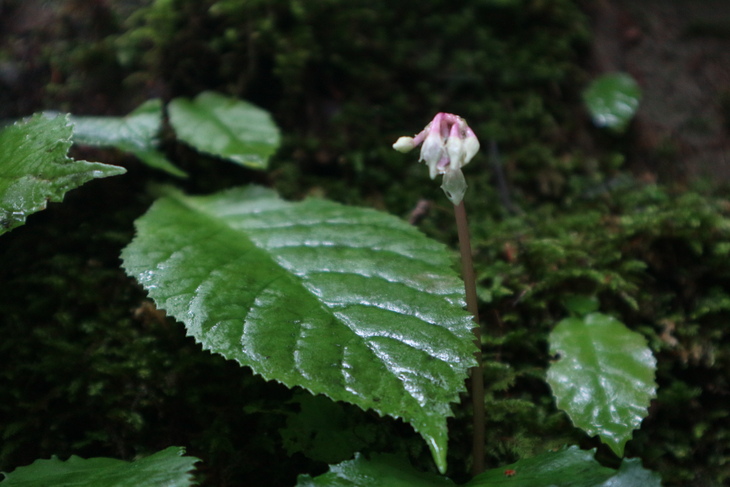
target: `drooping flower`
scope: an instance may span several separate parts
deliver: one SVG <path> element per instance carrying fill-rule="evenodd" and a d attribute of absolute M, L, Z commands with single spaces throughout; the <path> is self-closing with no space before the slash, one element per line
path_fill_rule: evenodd
<path fill-rule="evenodd" d="M 461 168 L 469 162 L 478 152 L 480 145 L 474 133 L 463 118 L 453 114 L 445 113 L 438 113 L 430 123 L 418 134 L 414 137 L 401 137 L 393 144 L 393 148 L 401 152 L 408 152 L 421 144 L 421 150 L 419 162 L 425 162 L 429 168 L 429 174 L 432 180 L 439 174 L 443 174 L 442 188 L 450 200 L 456 205 L 462 201 L 467 187 Z"/>

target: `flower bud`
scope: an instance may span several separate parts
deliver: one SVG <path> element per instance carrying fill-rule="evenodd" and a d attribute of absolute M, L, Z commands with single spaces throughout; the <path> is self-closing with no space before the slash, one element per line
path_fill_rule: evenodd
<path fill-rule="evenodd" d="M 415 145 L 413 137 L 402 136 L 393 144 L 393 148 L 398 151 L 404 153 L 408 152 L 415 148 Z"/>

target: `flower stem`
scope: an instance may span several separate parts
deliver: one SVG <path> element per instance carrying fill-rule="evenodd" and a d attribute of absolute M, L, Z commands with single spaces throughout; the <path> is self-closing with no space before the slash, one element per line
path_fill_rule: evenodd
<path fill-rule="evenodd" d="M 467 309 L 474 317 L 475 326 L 473 330 L 478 351 L 474 353 L 478 364 L 471 369 L 471 393 L 473 408 L 473 416 L 472 475 L 474 476 L 484 471 L 485 419 L 485 408 L 483 370 L 482 363 L 481 331 L 479 319 L 476 289 L 476 280 L 472 261 L 470 237 L 465 207 L 463 201 L 453 207 L 457 226 L 461 256 L 462 274 L 465 286 Z"/>

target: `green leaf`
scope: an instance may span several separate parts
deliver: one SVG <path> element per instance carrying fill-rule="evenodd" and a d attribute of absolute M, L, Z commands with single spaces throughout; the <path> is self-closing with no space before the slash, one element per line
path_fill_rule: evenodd
<path fill-rule="evenodd" d="M 557 452 L 549 452 L 530 458 L 523 459 L 510 465 L 485 471 L 462 486 L 465 487 L 660 487 L 661 483 L 659 475 L 644 469 L 638 459 L 624 460 L 618 471 L 601 465 L 594 459 L 594 451 L 585 451 L 573 446 Z M 412 468 L 406 461 L 390 455 L 375 455 L 369 461 L 358 454 L 355 459 L 331 466 L 328 472 L 314 478 L 307 475 L 300 476 L 296 487 L 421 487 L 425 486 L 440 487 L 453 487 L 457 485 L 448 478 L 419 472 Z"/>
<path fill-rule="evenodd" d="M 62 201 L 65 193 L 93 179 L 122 174 L 126 172 L 123 168 L 104 164 L 84 161 L 76 161 L 66 156 L 71 143 L 72 127 L 66 116 L 50 118 L 38 114 L 26 121 L 19 122 L 0 131 L 0 235 L 24 223 L 28 215 L 45 209 L 48 201 L 57 202 Z"/>
<path fill-rule="evenodd" d="M 200 151 L 223 158 L 253 169 L 263 169 L 267 167 L 269 157 L 277 150 L 280 140 L 279 130 L 267 112 L 247 102 L 224 96 L 214 92 L 203 92 L 192 101 L 185 98 L 175 98 L 168 106 L 170 121 L 177 134 L 178 138 Z"/>
<path fill-rule="evenodd" d="M 354 460 L 344 462 L 330 467 L 327 473 L 313 478 L 308 475 L 300 475 L 296 487 L 380 487 L 384 486 L 393 487 L 456 487 L 455 483 L 448 478 L 416 471 L 407 461 L 391 455 L 374 455 L 372 460 L 368 460 L 357 454 Z"/>
<path fill-rule="evenodd" d="M 598 435 L 617 455 L 622 456 L 625 444 L 646 415 L 650 400 L 656 396 L 656 385 L 654 381 L 656 361 L 644 338 L 612 317 L 599 313 L 592 313 L 580 318 L 566 318 L 555 327 L 549 338 L 551 352 L 561 358 L 548 369 L 547 379 L 556 398 L 558 407 L 567 412 L 574 424 L 592 435 Z"/>
<path fill-rule="evenodd" d="M 487 471 L 468 482 L 464 487 L 556 487 L 661 487 L 661 482 L 659 475 L 643 468 L 639 459 L 623 460 L 618 471 L 601 465 L 594 459 L 594 451 L 584 451 L 574 446 L 557 452 L 548 452 L 534 457 L 523 459 L 510 465 Z"/>
<path fill-rule="evenodd" d="M 641 91 L 635 80 L 628 73 L 613 73 L 602 76 L 593 81 L 583 93 L 583 98 L 595 124 L 600 127 L 606 127 L 619 132 L 624 131 L 636 113 L 641 97 Z"/>
<path fill-rule="evenodd" d="M 556 452 L 548 452 L 535 457 L 527 458 L 506 466 L 484 472 L 467 483 L 467 487 L 497 487 L 501 486 L 518 487 L 549 487 L 553 486 L 568 487 L 597 487 L 607 480 L 613 477 L 616 471 L 601 465 L 594 459 L 594 451 L 585 451 L 573 446 L 567 449 Z"/>
<path fill-rule="evenodd" d="M 193 485 L 190 473 L 198 459 L 193 457 L 183 457 L 184 449 L 180 447 L 170 447 L 148 457 L 132 462 L 108 458 L 97 458 L 85 459 L 72 455 L 66 462 L 55 458 L 47 460 L 37 460 L 30 465 L 18 468 L 11 473 L 5 474 L 6 478 L 0 484 L 4 487 L 155 487 L 163 486 L 170 487 L 187 487 Z"/>
<path fill-rule="evenodd" d="M 186 173 L 170 162 L 157 148 L 159 143 L 158 139 L 162 125 L 162 102 L 158 98 L 146 102 L 124 117 L 78 116 L 71 116 L 71 121 L 75 125 L 73 140 L 77 144 L 94 146 L 113 147 L 133 154 L 150 167 L 161 170 L 173 175 L 181 177 L 187 177 Z"/>
<path fill-rule="evenodd" d="M 633 459 L 624 459 L 618 471 L 619 472 L 599 487 L 661 487 L 661 477 L 657 473 L 643 468 L 641 460 L 637 458 Z"/>
<path fill-rule="evenodd" d="M 189 333 L 206 348 L 251 368 L 262 376 L 318 393 L 409 422 L 427 440 L 439 468 L 446 469 L 447 417 L 453 415 L 448 403 L 457 401 L 469 368 L 475 364 L 471 317 L 463 309 L 463 285 L 451 268 L 451 258 L 444 245 L 430 240 L 402 220 L 373 210 L 348 207 L 315 198 L 298 203 L 285 202 L 268 189 L 240 188 L 205 197 L 189 197 L 175 192 L 157 201 L 136 223 L 137 236 L 123 252 L 124 269 L 147 289 L 158 306 L 185 323 Z"/>

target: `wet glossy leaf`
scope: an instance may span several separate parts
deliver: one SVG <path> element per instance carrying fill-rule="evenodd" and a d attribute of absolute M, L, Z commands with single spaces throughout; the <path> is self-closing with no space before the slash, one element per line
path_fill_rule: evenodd
<path fill-rule="evenodd" d="M 157 487 L 161 486 L 172 487 L 187 487 L 193 485 L 190 472 L 199 460 L 193 457 L 183 457 L 184 449 L 179 447 L 171 447 L 145 458 L 131 462 L 108 458 L 97 458 L 85 459 L 72 455 L 66 462 L 55 458 L 47 460 L 37 460 L 33 464 L 18 468 L 8 475 L 0 484 L 4 487 L 36 487 L 40 486 L 57 487 Z"/>
<path fill-rule="evenodd" d="M 567 412 L 574 424 L 592 435 L 597 435 L 619 456 L 623 455 L 624 446 L 646 415 L 650 401 L 657 394 L 654 379 L 656 361 L 643 337 L 610 316 L 599 313 L 592 313 L 580 318 L 567 318 L 557 325 L 549 337 L 551 352 L 559 355 L 559 360 L 550 367 L 546 378 L 556 398 L 558 407 Z"/>
<path fill-rule="evenodd" d="M 618 131 L 623 131 L 634 116 L 638 107 L 641 96 L 641 91 L 635 80 L 628 73 L 613 73 L 602 76 L 593 81 L 583 93 L 583 97 L 594 123 L 600 127 L 606 127 Z"/>
<path fill-rule="evenodd" d="M 623 460 L 618 471 L 601 465 L 594 459 L 594 450 L 588 451 L 581 450 L 575 446 L 556 452 L 548 452 L 531 458 L 527 458 L 506 466 L 490 470 L 476 477 L 466 484 L 465 487 L 587 487 L 661 487 L 661 482 L 659 475 L 643 468 L 639 459 Z"/>
<path fill-rule="evenodd" d="M 470 487 L 497 487 L 501 486 L 518 487 L 598 487 L 616 474 L 615 470 L 600 465 L 594 458 L 594 451 L 585 451 L 573 446 L 567 449 L 556 452 L 548 452 L 535 457 L 527 458 L 506 466 L 490 470 L 479 475 L 466 484 Z"/>
<path fill-rule="evenodd" d="M 390 455 L 375 455 L 372 460 L 368 460 L 358 454 L 355 459 L 331 466 L 327 473 L 313 478 L 308 475 L 300 475 L 296 487 L 445 487 L 456 487 L 455 483 L 448 478 L 416 471 L 406 460 Z"/>
<path fill-rule="evenodd" d="M 612 477 L 599 487 L 662 487 L 661 478 L 659 474 L 643 468 L 641 460 L 637 458 L 633 459 L 624 459 L 616 475 Z"/>
<path fill-rule="evenodd" d="M 175 192 L 161 199 L 136 223 L 138 235 L 122 254 L 125 269 L 145 287 L 158 306 L 185 323 L 188 331 L 204 347 L 252 368 L 267 379 L 275 379 L 291 387 L 297 386 L 407 421 L 426 439 L 440 468 L 445 468 L 447 437 L 446 418 L 451 415 L 449 403 L 457 400 L 470 366 L 474 365 L 472 322 L 463 307 L 463 284 L 452 270 L 450 256 L 443 245 L 428 239 L 404 221 L 374 210 L 355 208 L 315 199 L 297 203 L 284 202 L 271 191 L 253 187 L 235 189 L 207 197 L 189 197 Z"/>
<path fill-rule="evenodd" d="M 661 487 L 660 476 L 643 468 L 639 459 L 624 460 L 618 471 L 601 465 L 594 459 L 594 451 L 584 451 L 574 446 L 558 452 L 548 452 L 538 456 L 521 460 L 509 465 L 489 470 L 467 482 L 463 487 L 644 487 Z M 315 478 L 305 475 L 300 476 L 296 487 L 420 487 L 424 486 L 441 487 L 453 487 L 457 485 L 449 479 L 419 472 L 414 469 L 404 460 L 388 455 L 375 455 L 370 461 L 357 454 L 356 459 L 331 466 L 328 472 Z"/>
<path fill-rule="evenodd" d="M 228 97 L 212 92 L 203 92 L 192 101 L 185 98 L 175 98 L 168 106 L 170 121 L 177 134 L 178 138 L 200 151 L 229 160 L 253 169 L 261 169 L 266 168 L 270 156 L 277 150 L 280 140 L 279 130 L 267 112 L 247 102 Z"/>
<path fill-rule="evenodd" d="M 162 153 L 157 150 L 163 115 L 161 99 L 154 99 L 146 102 L 124 117 L 86 116 L 71 116 L 71 121 L 75 125 L 73 139 L 74 143 L 85 145 L 107 147 L 114 147 L 133 154 L 150 167 L 161 170 L 180 177 L 187 177 L 186 173 L 170 162 Z"/>
<path fill-rule="evenodd" d="M 52 118 L 36 115 L 27 121 L 19 122 L 0 131 L 0 235 L 24 223 L 28 215 L 45 209 L 48 201 L 57 202 L 62 201 L 65 193 L 93 179 L 122 174 L 126 171 L 121 167 L 85 161 L 76 161 L 66 156 L 71 143 L 72 127 L 66 116 Z"/>

